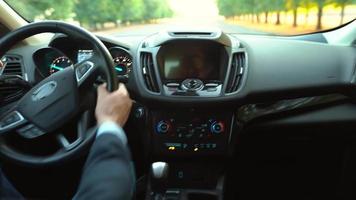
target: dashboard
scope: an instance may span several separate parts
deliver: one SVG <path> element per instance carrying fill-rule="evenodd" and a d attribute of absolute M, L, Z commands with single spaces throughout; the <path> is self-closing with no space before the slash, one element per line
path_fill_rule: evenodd
<path fill-rule="evenodd" d="M 151 138 L 158 148 L 173 148 L 170 144 L 181 147 L 187 145 L 182 151 L 188 151 L 193 154 L 197 144 L 203 147 L 210 146 L 214 142 L 222 155 L 229 149 L 218 146 L 227 146 L 232 136 L 233 127 L 237 122 L 246 123 L 265 116 L 337 101 L 347 98 L 353 94 L 356 51 L 354 47 L 330 45 L 322 42 L 304 40 L 300 38 L 283 38 L 267 36 L 228 34 L 218 30 L 197 32 L 185 31 L 164 31 L 151 35 L 119 37 L 98 36 L 110 52 L 118 80 L 125 82 L 131 96 L 139 106 L 133 111 L 135 116 L 143 117 L 148 125 Z M 67 37 L 57 33 L 48 44 L 14 49 L 9 54 L 21 55 L 25 73 L 30 83 L 35 83 L 58 71 L 84 61 L 94 55 L 89 42 Z M 214 128 L 224 129 L 221 134 Z M 188 124 L 187 119 L 198 122 Z M 212 149 L 203 152 L 208 154 Z"/>
<path fill-rule="evenodd" d="M 214 30 L 197 32 L 183 31 L 174 32 L 164 31 L 152 35 L 120 37 L 99 37 L 111 54 L 118 81 L 125 82 L 131 96 L 139 106 L 133 111 L 135 116 L 144 117 L 149 129 L 152 141 L 159 150 L 180 149 L 181 153 L 195 154 L 194 148 L 216 145 L 216 149 L 203 150 L 206 155 L 218 149 L 221 155 L 229 151 L 228 146 L 236 122 L 245 123 L 265 116 L 337 101 L 352 95 L 356 52 L 353 47 L 335 46 L 319 42 L 313 42 L 298 38 L 282 38 L 267 36 L 229 34 Z M 30 82 L 35 83 L 67 67 L 83 62 L 93 56 L 93 49 L 87 41 L 69 38 L 61 34 L 56 34 L 47 45 L 16 49 L 11 52 L 23 56 L 23 63 L 34 68 L 26 67 L 24 70 Z M 187 121 L 197 121 L 191 124 Z"/>
<path fill-rule="evenodd" d="M 329 44 L 323 40 L 316 41 L 307 37 L 285 37 L 231 34 L 217 30 L 183 31 L 164 31 L 149 35 L 122 36 L 118 37 L 98 36 L 110 52 L 118 80 L 125 83 L 131 98 L 135 101 L 130 119 L 126 127 L 130 144 L 133 150 L 133 158 L 145 159 L 144 163 L 160 160 L 167 160 L 173 163 L 172 172 L 169 182 L 173 188 L 186 187 L 212 189 L 229 164 L 220 161 L 228 157 L 241 156 L 234 153 L 241 146 L 256 154 L 245 156 L 248 160 L 239 164 L 249 163 L 266 150 L 270 149 L 273 143 L 278 145 L 297 140 L 304 144 L 317 139 L 318 134 L 323 136 L 330 134 L 333 142 L 341 133 L 347 132 L 345 127 L 352 127 L 354 132 L 356 121 L 355 87 L 356 79 L 356 50 L 354 46 L 341 46 Z M 83 62 L 93 56 L 93 49 L 88 42 L 70 38 L 57 33 L 47 44 L 15 48 L 8 53 L 9 58 L 13 55 L 22 65 L 22 70 L 28 81 L 33 84 L 65 68 Z M 262 135 L 263 140 L 259 143 L 254 143 L 255 135 Z M 192 176 L 178 177 L 173 175 L 183 172 Z M 208 181 L 203 178 L 208 172 L 213 178 Z M 7 107 L 0 107 L 0 112 L 5 112 Z M 251 143 L 243 143 L 251 138 Z M 282 150 L 278 149 L 270 155 Z M 314 155 L 307 152 L 306 156 Z M 314 161 L 316 156 L 309 159 Z"/>

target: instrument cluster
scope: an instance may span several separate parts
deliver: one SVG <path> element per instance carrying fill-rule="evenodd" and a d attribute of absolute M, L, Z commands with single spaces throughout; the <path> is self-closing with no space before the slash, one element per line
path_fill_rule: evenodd
<path fill-rule="evenodd" d="M 33 58 L 34 62 L 36 66 L 36 71 L 41 79 L 45 78 L 51 75 L 68 67 L 72 66 L 85 60 L 90 58 L 93 54 L 93 50 L 89 49 L 81 49 L 71 50 L 75 52 L 65 52 L 53 47 L 47 47 L 38 50 L 34 53 Z M 128 50 L 121 47 L 110 47 L 109 51 L 113 59 L 115 71 L 119 79 L 121 77 L 129 78 L 129 75 L 132 70 L 132 57 Z"/>

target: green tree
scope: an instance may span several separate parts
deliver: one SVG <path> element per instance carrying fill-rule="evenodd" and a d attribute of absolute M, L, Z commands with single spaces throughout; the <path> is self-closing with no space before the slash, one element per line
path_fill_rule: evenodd
<path fill-rule="evenodd" d="M 143 0 L 144 9 L 143 10 L 142 19 L 145 20 L 150 20 L 168 17 L 170 17 L 173 15 L 173 11 L 171 9 L 167 0 Z"/>
<path fill-rule="evenodd" d="M 124 23 L 131 23 L 145 21 L 172 16 L 173 13 L 167 1 L 168 0 L 77 0 L 74 11 L 76 15 L 75 19 L 79 21 L 81 25 L 87 25 L 92 28 L 96 29 L 103 24 L 109 22 L 113 22 L 118 26 L 119 22 Z"/>
<path fill-rule="evenodd" d="M 243 11 L 243 5 L 241 2 L 244 0 L 218 0 L 217 3 L 219 11 L 220 14 L 226 17 L 232 17 L 236 15 L 245 14 Z M 240 8 L 236 8 L 237 4 L 238 5 L 242 6 Z"/>
<path fill-rule="evenodd" d="M 120 19 L 124 22 L 135 22 L 139 21 L 143 19 L 144 9 L 143 0 L 124 0 L 121 6 L 121 9 L 117 12 L 120 12 Z"/>
<path fill-rule="evenodd" d="M 265 22 L 267 25 L 268 21 L 269 14 L 272 10 L 273 12 L 273 6 L 271 4 L 271 0 L 263 0 L 259 2 L 261 3 L 260 4 L 265 15 Z"/>
<path fill-rule="evenodd" d="M 161 1 L 158 8 L 158 18 L 164 18 L 171 17 L 173 16 L 173 12 L 169 4 L 168 0 L 161 0 Z"/>
<path fill-rule="evenodd" d="M 157 17 L 158 13 L 157 8 L 159 5 L 159 0 L 143 0 L 144 9 L 143 12 L 142 16 L 144 20 L 148 20 L 155 19 Z"/>
<path fill-rule="evenodd" d="M 287 5 L 286 5 L 289 10 L 290 8 L 293 12 L 293 27 L 297 27 L 298 9 L 298 8 L 301 4 L 301 0 L 287 0 Z"/>
<path fill-rule="evenodd" d="M 268 21 L 268 16 L 269 12 L 273 12 L 273 11 L 277 13 L 277 18 L 276 25 L 280 24 L 280 12 L 284 10 L 286 8 L 285 1 L 286 0 L 218 0 L 217 4 L 218 2 L 219 13 L 225 16 L 226 17 L 230 17 L 238 15 L 248 15 L 250 16 L 252 21 L 253 21 L 255 17 L 258 23 L 260 21 L 259 18 L 260 13 L 264 12 L 265 14 L 265 23 L 269 22 Z"/>
<path fill-rule="evenodd" d="M 309 14 L 310 9 L 313 7 L 313 1 L 311 0 L 301 0 L 301 6 L 305 8 L 305 24 L 308 24 Z"/>
<path fill-rule="evenodd" d="M 78 20 L 81 25 L 87 25 L 91 28 L 95 30 L 99 29 L 105 22 L 109 22 L 110 20 L 108 11 L 111 5 L 109 0 L 78 0 L 75 6 L 74 13 L 75 11 L 75 19 Z"/>
<path fill-rule="evenodd" d="M 118 26 L 120 22 L 121 14 L 122 5 L 124 1 L 125 0 L 104 0 L 107 4 L 105 7 L 105 16 L 106 22 L 111 22 Z"/>
<path fill-rule="evenodd" d="M 255 0 L 242 0 L 240 1 L 236 1 L 236 5 L 233 6 L 237 9 L 239 9 L 240 7 L 241 11 L 239 12 L 244 13 L 246 13 L 250 15 L 251 20 L 253 23 L 256 15 L 256 19 L 258 23 L 259 22 L 259 18 L 256 13 L 257 13 L 257 9 L 253 6 L 255 6 Z"/>
<path fill-rule="evenodd" d="M 73 0 L 62 0 L 59 2 L 55 0 L 28 0 L 24 1 L 14 0 L 7 0 L 7 2 L 11 5 L 17 10 L 21 10 L 21 14 L 27 19 L 32 21 L 36 19 L 37 18 L 52 19 L 57 20 L 70 18 L 72 13 L 72 10 L 74 5 Z"/>
<path fill-rule="evenodd" d="M 345 12 L 345 7 L 350 4 L 355 3 L 356 3 L 356 1 L 354 0 L 334 0 L 333 2 L 336 6 L 341 8 L 340 17 L 340 24 L 343 24 Z"/>
<path fill-rule="evenodd" d="M 281 24 L 280 19 L 280 14 L 284 9 L 285 11 L 286 5 L 286 1 L 284 0 L 270 0 L 272 8 L 272 10 L 276 12 L 277 16 L 276 22 L 275 23 L 276 25 L 280 25 Z"/>
<path fill-rule="evenodd" d="M 249 5 L 252 6 L 252 10 L 254 14 L 256 17 L 257 23 L 260 23 L 260 15 L 263 11 L 264 13 L 265 8 L 262 2 L 263 2 L 265 1 L 257 0 L 251 0 L 252 4 Z"/>
<path fill-rule="evenodd" d="M 47 16 L 44 17 L 47 19 L 56 19 L 54 20 L 61 19 L 67 19 L 72 17 L 74 5 L 74 1 L 72 0 L 61 0 L 60 3 L 57 1 L 53 0 L 49 0 L 50 4 L 50 7 L 54 10 Z"/>
<path fill-rule="evenodd" d="M 260 22 L 259 14 L 262 12 L 263 12 L 262 5 L 259 3 L 257 3 L 261 1 L 257 0 L 237 0 L 233 1 L 230 0 L 230 4 L 226 6 L 231 6 L 230 11 L 232 16 L 241 15 L 245 15 L 247 14 L 252 22 L 256 21 L 255 20 L 255 18 L 257 22 Z"/>
<path fill-rule="evenodd" d="M 316 29 L 318 30 L 322 29 L 322 24 L 323 10 L 324 6 L 330 1 L 328 0 L 313 0 L 314 4 L 316 4 L 318 10 L 317 15 L 317 22 Z"/>

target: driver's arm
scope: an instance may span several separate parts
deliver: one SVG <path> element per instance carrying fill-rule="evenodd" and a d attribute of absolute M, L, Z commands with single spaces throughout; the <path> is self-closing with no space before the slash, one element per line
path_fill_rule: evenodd
<path fill-rule="evenodd" d="M 96 109 L 96 116 L 99 127 L 97 132 L 96 139 L 92 146 L 84 168 L 78 191 L 74 198 L 75 199 L 120 199 L 124 200 L 132 198 L 135 186 L 135 178 L 133 165 L 131 159 L 126 136 L 122 128 L 126 122 L 128 118 L 132 103 L 132 102 L 124 85 L 120 85 L 118 90 L 110 94 L 106 89 L 105 85 L 103 85 L 98 88 L 98 99 Z"/>

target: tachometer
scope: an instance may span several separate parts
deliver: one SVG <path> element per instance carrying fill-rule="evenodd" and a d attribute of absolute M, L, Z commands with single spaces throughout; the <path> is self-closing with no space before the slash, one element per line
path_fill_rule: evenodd
<path fill-rule="evenodd" d="M 59 71 L 63 70 L 63 69 L 72 65 L 73 65 L 72 61 L 67 57 L 65 56 L 60 56 L 62 57 L 58 57 L 54 59 L 50 66 L 50 74 L 52 74 Z"/>
<path fill-rule="evenodd" d="M 127 56 L 117 56 L 119 57 L 115 57 L 113 60 L 115 64 L 115 70 L 117 73 L 117 75 L 127 75 L 131 72 L 132 62 L 131 58 L 130 58 Z"/>

